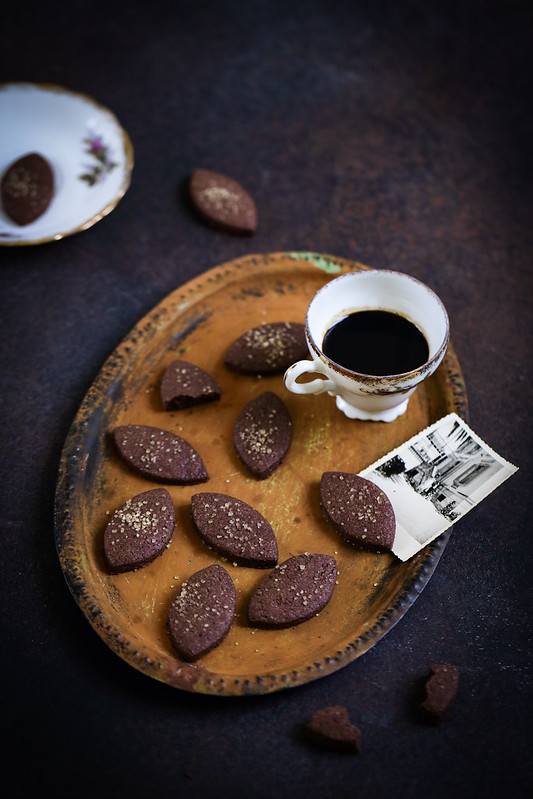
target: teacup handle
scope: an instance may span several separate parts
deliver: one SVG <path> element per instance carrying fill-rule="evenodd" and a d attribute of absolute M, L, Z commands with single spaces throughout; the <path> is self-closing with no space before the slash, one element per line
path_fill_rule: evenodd
<path fill-rule="evenodd" d="M 337 390 L 335 383 L 330 378 L 324 379 L 318 379 L 305 383 L 296 383 L 297 378 L 306 373 L 313 373 L 326 374 L 322 365 L 319 361 L 301 360 L 292 365 L 286 372 L 284 376 L 284 382 L 287 389 L 296 394 L 320 394 L 326 391 L 336 394 Z"/>

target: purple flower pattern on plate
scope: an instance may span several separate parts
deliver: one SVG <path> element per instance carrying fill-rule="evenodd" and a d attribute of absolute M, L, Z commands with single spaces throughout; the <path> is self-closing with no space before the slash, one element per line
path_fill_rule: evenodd
<path fill-rule="evenodd" d="M 105 179 L 107 174 L 119 164 L 111 160 L 109 149 L 104 143 L 100 136 L 93 134 L 83 139 L 86 145 L 85 152 L 92 156 L 97 162 L 92 165 L 87 167 L 87 171 L 79 176 L 80 179 L 87 182 L 89 186 L 93 186 Z"/>

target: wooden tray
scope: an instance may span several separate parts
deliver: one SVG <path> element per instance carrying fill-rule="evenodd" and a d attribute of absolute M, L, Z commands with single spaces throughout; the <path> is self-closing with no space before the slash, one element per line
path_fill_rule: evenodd
<path fill-rule="evenodd" d="M 310 253 L 277 253 L 244 257 L 208 271 L 172 293 L 138 324 L 109 358 L 84 399 L 67 438 L 62 455 L 56 496 L 55 531 L 59 560 L 72 594 L 92 626 L 112 650 L 140 671 L 180 689 L 216 695 L 260 694 L 299 685 L 336 671 L 367 651 L 401 618 L 425 586 L 437 564 L 450 530 L 405 563 L 390 554 L 362 553 L 340 539 L 326 523 L 320 511 L 318 485 L 323 470 L 359 471 L 451 410 L 467 419 L 467 399 L 460 368 L 451 345 L 438 371 L 413 394 L 406 414 L 391 424 L 349 420 L 338 411 L 331 396 L 297 396 L 285 391 L 282 376 L 263 378 L 239 376 L 224 368 L 223 352 L 238 335 L 263 322 L 304 321 L 306 309 L 315 292 L 337 273 L 367 268 L 344 259 Z M 277 536 L 280 560 L 305 551 L 334 554 L 338 565 L 338 583 L 328 607 L 306 623 L 282 631 L 253 629 L 247 624 L 246 609 L 250 592 L 267 572 L 230 564 L 206 547 L 194 530 L 189 511 L 191 494 L 204 490 L 231 494 L 251 504 L 269 520 Z M 132 496 L 157 485 L 132 473 L 117 458 L 108 438 L 113 426 L 128 423 L 151 424 L 179 433 L 198 449 L 210 474 L 209 482 L 196 486 L 167 486 L 176 505 L 177 524 L 170 547 L 155 562 L 136 572 L 109 576 L 102 563 L 103 533 L 111 512 Z M 221 646 L 192 665 L 179 661 L 166 633 L 166 618 L 171 600 L 182 582 L 200 568 L 219 561 L 229 570 L 237 589 L 237 612 L 231 631 Z M 249 476 L 232 447 L 232 427 L 237 414 L 246 402 L 264 390 L 274 390 L 284 399 L 293 417 L 294 439 L 285 463 L 268 479 L 260 482 Z M 219 402 L 171 413 L 162 410 L 158 386 L 166 365 L 179 356 L 208 370 L 220 383 L 224 392 Z"/>

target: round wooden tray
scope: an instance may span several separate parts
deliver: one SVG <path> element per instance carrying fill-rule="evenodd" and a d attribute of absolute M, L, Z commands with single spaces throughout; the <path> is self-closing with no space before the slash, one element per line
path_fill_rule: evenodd
<path fill-rule="evenodd" d="M 434 571 L 451 531 L 445 533 L 406 563 L 389 554 L 365 553 L 342 541 L 321 516 L 318 487 L 323 470 L 359 471 L 452 410 L 467 419 L 466 390 L 452 345 L 438 370 L 412 396 L 406 414 L 390 424 L 349 420 L 337 410 L 332 396 L 294 396 L 284 388 L 282 375 L 267 378 L 245 377 L 230 372 L 223 364 L 224 351 L 242 332 L 267 321 L 304 321 L 307 307 L 315 292 L 336 274 L 367 267 L 344 259 L 310 253 L 277 253 L 244 257 L 210 270 L 172 293 L 139 322 L 109 358 L 84 399 L 67 438 L 62 455 L 56 495 L 55 532 L 59 560 L 72 594 L 92 626 L 111 649 L 139 671 L 180 689 L 216 695 L 262 694 L 302 684 L 338 670 L 365 652 L 393 627 L 416 599 Z M 235 566 L 219 557 L 200 540 L 190 520 L 190 496 L 202 490 L 226 493 L 248 502 L 269 520 L 277 536 L 280 561 L 304 551 L 333 554 L 338 564 L 338 583 L 327 608 L 304 624 L 283 630 L 252 629 L 247 622 L 246 608 L 251 591 L 266 574 L 264 570 Z M 150 424 L 177 432 L 197 448 L 209 471 L 209 482 L 195 486 L 168 486 L 176 507 L 177 525 L 169 548 L 149 566 L 134 572 L 110 576 L 103 565 L 103 534 L 110 514 L 130 497 L 157 485 L 136 475 L 118 460 L 108 438 L 113 426 L 130 423 Z M 227 568 L 237 588 L 236 616 L 228 637 L 212 652 L 191 665 L 179 660 L 166 633 L 166 620 L 170 603 L 182 582 L 200 568 L 217 561 Z M 237 412 L 253 397 L 265 390 L 275 391 L 286 402 L 294 422 L 293 444 L 284 463 L 269 479 L 259 482 L 249 475 L 233 449 L 232 431 Z M 220 401 L 183 411 L 165 412 L 159 398 L 159 383 L 165 367 L 178 356 L 202 366 L 216 378 L 223 390 Z"/>

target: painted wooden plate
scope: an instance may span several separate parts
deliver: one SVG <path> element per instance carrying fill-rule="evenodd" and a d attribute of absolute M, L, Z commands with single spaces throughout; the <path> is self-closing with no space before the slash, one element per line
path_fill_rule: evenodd
<path fill-rule="evenodd" d="M 128 135 L 112 112 L 88 96 L 51 84 L 14 83 L 0 85 L 0 118 L 2 122 L 2 135 L 0 139 L 0 177 L 15 160 L 36 151 L 50 163 L 54 175 L 55 193 L 46 211 L 30 224 L 20 227 L 10 219 L 0 205 L 0 246 L 33 245 L 57 240 L 89 228 L 113 210 L 129 188 L 134 158 L 132 145 Z"/>
<path fill-rule="evenodd" d="M 243 332 L 264 322 L 304 320 L 307 306 L 316 291 L 336 274 L 367 267 L 344 259 L 311 253 L 277 253 L 248 256 L 216 267 L 173 292 L 137 324 L 104 365 L 78 411 L 64 447 L 57 486 L 55 520 L 56 545 L 61 566 L 73 596 L 95 630 L 112 650 L 139 671 L 182 690 L 217 695 L 263 694 L 298 685 L 332 673 L 366 652 L 401 619 L 430 579 L 449 537 L 449 530 L 406 563 L 389 554 L 364 553 L 343 542 L 326 523 L 320 511 L 318 486 L 322 471 L 334 469 L 357 472 L 452 410 L 467 418 L 467 399 L 460 368 L 452 346 L 436 373 L 415 391 L 405 415 L 389 424 L 349 420 L 338 411 L 331 396 L 297 396 L 285 391 L 281 376 L 247 377 L 230 372 L 223 364 L 224 351 Z M 335 556 L 340 576 L 331 600 L 321 614 L 298 626 L 282 630 L 254 630 L 247 622 L 246 606 L 252 591 L 266 571 L 227 563 L 201 541 L 190 519 L 190 495 L 203 490 L 230 494 L 251 504 L 267 518 L 277 535 L 280 561 L 301 552 L 321 552 Z M 110 514 L 132 496 L 156 485 L 134 473 L 118 460 L 108 437 L 116 424 L 147 423 L 177 432 L 197 448 L 208 469 L 210 481 L 198 486 L 167 486 L 175 503 L 177 524 L 170 546 L 157 560 L 136 572 L 108 575 L 103 563 L 103 534 Z M 199 569 L 218 561 L 228 569 L 237 589 L 236 616 L 228 637 L 213 651 L 193 664 L 182 663 L 172 648 L 165 625 L 170 604 L 181 583 Z M 259 481 L 250 476 L 232 448 L 232 425 L 243 404 L 267 389 L 280 394 L 293 415 L 294 435 L 290 452 L 281 467 L 267 480 Z M 164 411 L 159 396 L 159 385 L 166 365 L 179 356 L 206 369 L 222 386 L 221 400 L 181 411 Z"/>

